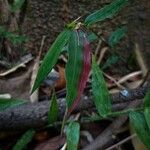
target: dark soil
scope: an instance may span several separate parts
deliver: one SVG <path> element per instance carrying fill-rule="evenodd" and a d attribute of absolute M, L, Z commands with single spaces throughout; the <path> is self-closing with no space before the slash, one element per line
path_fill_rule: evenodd
<path fill-rule="evenodd" d="M 63 4 L 63 2 L 58 0 L 31 0 L 28 8 L 27 17 L 23 28 L 24 32 L 30 39 L 26 45 L 27 49 L 33 54 L 37 54 L 38 53 L 42 38 L 42 36 L 46 36 L 44 47 L 44 51 L 47 52 L 50 46 L 57 36 L 63 29 L 65 24 L 70 22 L 76 19 L 80 16 L 83 16 L 83 19 L 89 14 L 94 11 L 101 8 L 105 5 L 111 2 L 111 0 L 70 0 L 68 4 Z M 120 56 L 122 57 L 113 69 L 113 73 L 120 73 L 121 75 L 126 74 L 132 70 L 136 69 L 135 63 L 131 64 L 134 66 L 129 67 L 127 63 L 129 61 L 130 57 L 133 53 L 133 49 L 134 49 L 133 45 L 135 42 L 139 43 L 141 48 L 146 55 L 147 64 L 150 56 L 149 47 L 149 34 L 150 36 L 149 30 L 150 24 L 148 20 L 149 9 L 149 5 L 147 4 L 147 0 L 142 1 L 142 5 L 140 0 L 134 0 L 130 5 L 125 8 L 116 16 L 112 20 L 109 19 L 104 22 L 96 24 L 93 29 L 94 29 L 96 33 L 106 39 L 107 42 L 110 33 L 118 27 L 124 25 L 128 26 L 128 36 L 123 40 L 121 42 L 116 49 Z M 65 7 L 66 11 L 62 8 Z M 117 65 L 117 70 L 115 69 Z"/>
<path fill-rule="evenodd" d="M 62 9 L 63 5 L 62 1 L 56 0 L 50 0 L 52 1 L 44 0 L 32 0 L 29 5 L 28 16 L 25 23 L 24 31 L 31 39 L 28 45 L 29 48 L 38 50 L 41 42 L 42 36 L 45 35 L 47 36 L 45 44 L 45 50 L 47 51 L 50 45 L 54 40 L 59 33 L 63 30 L 64 26 L 64 24 L 68 23 L 76 19 L 80 16 L 86 16 L 82 18 L 84 18 L 89 14 L 94 11 L 101 8 L 102 7 L 112 1 L 110 0 L 103 0 L 105 1 L 96 0 L 90 1 L 92 0 L 70 0 L 68 6 L 67 5 L 68 13 L 68 18 L 66 19 L 64 17 L 65 13 Z M 122 15 L 118 15 L 117 19 L 111 20 L 107 20 L 105 24 L 99 24 L 96 26 L 97 30 L 96 29 L 97 33 L 103 33 L 103 35 L 108 36 L 113 29 L 119 25 L 125 24 L 124 23 L 121 19 L 123 15 L 123 12 Z M 67 23 L 65 20 L 68 20 Z"/>
<path fill-rule="evenodd" d="M 83 16 L 82 21 L 89 14 L 94 11 L 101 8 L 105 5 L 111 2 L 113 0 L 69 0 L 68 5 L 64 7 L 63 1 L 57 0 L 30 0 L 27 11 L 27 16 L 23 25 L 23 33 L 29 37 L 29 41 L 25 45 L 27 52 L 31 53 L 36 56 L 38 53 L 40 48 L 42 37 L 46 35 L 43 51 L 43 57 L 57 36 L 63 29 L 66 24 L 76 19 L 80 16 Z M 121 59 L 114 65 L 106 71 L 112 76 L 116 75 L 121 76 L 133 71 L 134 70 L 138 70 L 139 68 L 136 61 L 133 63 L 129 63 L 131 56 L 134 56 L 134 44 L 138 43 L 141 50 L 144 56 L 148 66 L 150 65 L 149 56 L 150 58 L 150 53 L 149 49 L 150 45 L 150 28 L 150 22 L 148 17 L 150 13 L 150 3 L 146 0 L 141 1 L 139 0 L 132 0 L 131 4 L 125 8 L 117 15 L 112 19 L 108 19 L 104 22 L 96 24 L 93 29 L 98 35 L 103 37 L 106 41 L 102 43 L 102 47 L 108 47 L 107 41 L 110 34 L 117 28 L 125 24 L 128 28 L 128 32 L 125 38 L 121 40 L 121 41 L 115 49 L 109 48 L 109 53 L 105 55 L 104 62 L 112 53 L 117 52 Z M 27 96 L 25 90 L 28 92 L 23 85 L 27 85 L 29 81 L 29 78 L 31 70 L 30 70 L 25 74 L 23 74 L 23 78 L 21 77 L 17 77 L 12 80 L 7 78 L 6 80 L 0 82 L 0 84 L 5 86 L 0 88 L 2 92 L 4 87 L 6 91 L 11 89 L 13 94 L 17 89 L 18 91 L 16 97 L 18 97 L 23 93 L 23 97 Z M 107 127 L 110 122 L 106 122 L 101 121 L 100 123 L 95 122 L 91 124 L 86 123 L 88 128 L 84 124 L 84 130 L 91 131 L 95 137 L 99 134 L 97 131 L 101 131 L 104 129 L 101 127 Z M 131 134 L 123 132 L 118 137 L 114 139 L 116 144 L 118 142 Z M 128 149 L 132 147 L 129 141 L 124 149 Z M 97 40 L 92 46 L 94 51 L 98 42 Z M 54 129 L 54 133 L 56 130 L 58 133 L 58 129 Z M 83 140 L 82 142 L 88 142 Z M 54 145 L 57 146 L 57 144 Z"/>

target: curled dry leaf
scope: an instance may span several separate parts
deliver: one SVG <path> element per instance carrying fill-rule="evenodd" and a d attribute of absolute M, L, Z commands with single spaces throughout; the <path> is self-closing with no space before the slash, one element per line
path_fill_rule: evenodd
<path fill-rule="evenodd" d="M 65 69 L 62 67 L 58 66 L 59 79 L 56 81 L 55 86 L 56 91 L 60 90 L 64 88 L 65 88 L 66 84 L 65 73 Z"/>
<path fill-rule="evenodd" d="M 51 150 L 49 149 L 53 150 L 56 150 L 60 149 L 61 145 L 62 147 L 65 142 L 65 137 L 56 136 L 56 137 L 50 139 L 44 142 L 36 147 L 35 150 Z"/>
<path fill-rule="evenodd" d="M 42 131 L 35 134 L 35 140 L 39 142 L 39 143 L 43 142 L 48 139 L 49 136 L 47 131 Z"/>

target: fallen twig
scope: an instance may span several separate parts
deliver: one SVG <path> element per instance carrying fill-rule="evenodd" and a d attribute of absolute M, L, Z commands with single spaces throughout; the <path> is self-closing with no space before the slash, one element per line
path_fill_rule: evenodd
<path fill-rule="evenodd" d="M 7 62 L 5 61 L 1 61 L 0 59 L 0 66 L 6 68 L 7 70 L 10 66 L 11 65 Z"/>
<path fill-rule="evenodd" d="M 111 136 L 116 134 L 116 130 L 117 130 L 127 121 L 128 117 L 129 116 L 125 115 L 120 117 L 119 117 L 115 119 L 112 123 L 112 124 L 109 125 L 108 128 L 105 129 L 93 142 L 86 146 L 83 150 L 90 150 L 105 149 L 103 148 L 107 146 L 105 145 L 111 141 L 113 141 L 113 136 Z M 131 107 L 131 108 L 133 107 L 134 108 L 138 106 L 139 106 L 140 102 L 134 101 L 133 100 L 127 108 Z"/>
<path fill-rule="evenodd" d="M 145 61 L 144 56 L 138 43 L 135 43 L 135 47 L 134 51 L 136 56 L 137 61 L 142 71 L 143 77 L 146 76 L 148 69 L 147 65 Z"/>
<path fill-rule="evenodd" d="M 11 73 L 15 72 L 16 70 L 23 67 L 23 68 L 27 66 L 25 65 L 33 59 L 32 55 L 28 54 L 30 55 L 24 56 L 26 59 L 24 61 L 10 69 L 5 72 L 1 73 L 0 74 L 0 78 L 8 75 Z"/>
<path fill-rule="evenodd" d="M 49 101 L 44 101 L 42 102 L 37 102 L 33 104 L 30 103 L 19 105 L 15 107 L 10 108 L 3 111 L 0 111 L 0 130 L 15 130 L 31 128 L 42 127 L 46 125 L 47 124 L 49 107 Z M 150 88 L 150 84 L 147 84 L 146 86 L 138 88 L 138 89 L 131 90 L 128 92 L 128 96 L 124 96 L 120 93 L 113 94 L 112 97 L 112 102 L 116 104 L 118 101 L 118 103 L 123 102 L 127 102 L 138 99 L 142 99 Z M 91 97 L 87 98 L 86 96 L 86 98 L 82 98 L 80 103 L 76 109 L 75 111 L 78 112 L 76 111 L 86 110 L 92 108 L 94 105 Z M 65 112 L 66 106 L 66 104 L 65 99 L 62 98 L 57 100 L 59 109 L 58 120 L 62 120 L 63 117 Z M 141 101 L 138 102 L 141 103 Z"/>
<path fill-rule="evenodd" d="M 112 150 L 117 147 L 132 139 L 133 138 L 134 138 L 138 135 L 134 134 L 130 136 L 117 143 L 110 147 L 105 150 Z"/>
<path fill-rule="evenodd" d="M 44 42 L 44 41 L 46 37 L 47 36 L 43 36 L 42 39 L 39 53 L 34 62 L 33 69 L 31 77 L 30 86 L 31 86 L 31 90 L 29 91 L 32 91 L 33 86 L 36 79 L 37 73 L 39 68 L 41 55 L 42 53 Z M 38 89 L 36 90 L 35 91 L 31 96 L 30 94 L 30 101 L 33 103 L 37 101 L 38 100 L 39 90 Z"/>

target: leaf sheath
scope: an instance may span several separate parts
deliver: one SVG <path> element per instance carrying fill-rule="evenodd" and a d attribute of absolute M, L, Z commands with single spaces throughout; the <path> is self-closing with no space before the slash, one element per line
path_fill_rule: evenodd
<path fill-rule="evenodd" d="M 79 34 L 77 30 L 73 30 L 71 33 L 71 34 L 68 47 L 69 47 L 69 52 L 68 50 L 69 55 L 68 62 L 67 61 L 65 72 L 66 70 L 66 80 L 67 84 L 66 89 L 67 87 L 67 93 L 66 97 L 67 103 L 68 108 L 70 108 L 72 105 L 74 101 L 77 96 L 78 92 L 78 86 L 80 78 L 81 73 L 83 68 L 83 54 L 82 50 L 83 48 L 82 39 L 81 39 Z"/>
<path fill-rule="evenodd" d="M 84 33 L 83 48 L 83 67 L 80 77 L 78 89 L 78 94 L 71 107 L 68 112 L 71 113 L 77 106 L 79 102 L 85 88 L 89 75 L 89 74 L 91 67 L 91 49 L 90 44 L 87 39 Z"/>

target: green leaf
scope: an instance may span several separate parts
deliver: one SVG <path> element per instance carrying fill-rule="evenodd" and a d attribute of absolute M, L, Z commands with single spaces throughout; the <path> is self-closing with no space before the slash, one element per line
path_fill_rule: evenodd
<path fill-rule="evenodd" d="M 146 122 L 144 115 L 141 113 L 135 112 L 131 112 L 129 115 L 130 121 L 133 126 L 133 127 L 135 130 L 138 136 L 143 143 L 147 148 L 148 149 L 150 149 L 150 143 L 149 145 L 150 141 L 150 131 Z"/>
<path fill-rule="evenodd" d="M 1 26 L 0 27 L 0 36 L 3 37 L 6 31 L 5 27 Z"/>
<path fill-rule="evenodd" d="M 55 92 L 54 92 L 51 99 L 50 109 L 48 113 L 48 124 L 52 124 L 53 123 L 57 120 L 58 112 L 57 98 Z"/>
<path fill-rule="evenodd" d="M 150 107 L 150 89 L 146 94 L 144 98 L 144 108 Z"/>
<path fill-rule="evenodd" d="M 102 68 L 103 69 L 101 70 L 106 69 L 112 65 L 116 63 L 117 63 L 117 62 L 119 58 L 118 56 L 113 54 L 113 55 L 109 57 L 105 63 Z"/>
<path fill-rule="evenodd" d="M 80 133 L 80 127 L 79 123 L 75 122 L 72 122 L 68 125 L 66 133 L 67 137 L 67 149 L 70 150 L 77 150 L 79 141 Z"/>
<path fill-rule="evenodd" d="M 90 43 L 94 41 L 99 37 L 95 36 L 97 35 L 93 33 L 90 33 L 87 38 L 88 38 L 88 40 Z M 65 48 L 64 46 L 62 50 L 61 53 L 66 52 L 68 52 L 68 45 L 65 46 Z"/>
<path fill-rule="evenodd" d="M 56 63 L 60 53 L 63 48 L 67 43 L 70 37 L 70 30 L 65 29 L 62 33 L 60 33 L 55 41 L 50 48 L 48 52 L 44 58 L 44 59 L 38 71 L 38 72 L 33 88 L 31 93 L 32 93 L 38 88 L 40 84 L 46 77 L 52 69 Z"/>
<path fill-rule="evenodd" d="M 144 112 L 145 118 L 147 122 L 149 128 L 150 130 L 150 92 L 149 90 L 144 98 Z"/>
<path fill-rule="evenodd" d="M 108 18 L 111 18 L 119 12 L 123 7 L 127 5 L 128 1 L 129 0 L 114 0 L 111 4 L 107 5 L 99 10 L 95 12 L 88 16 L 85 20 L 85 25 L 89 26 L 92 25 L 97 22 L 102 21 Z"/>
<path fill-rule="evenodd" d="M 26 0 L 14 0 L 12 5 L 11 6 L 11 11 L 14 12 L 15 12 L 21 9 L 22 6 L 25 1 Z"/>
<path fill-rule="evenodd" d="M 112 47 L 116 46 L 122 38 L 126 35 L 127 29 L 126 27 L 122 27 L 117 29 L 113 32 L 112 33 L 110 37 L 109 36 L 108 44 Z"/>
<path fill-rule="evenodd" d="M 27 144 L 31 141 L 35 133 L 35 130 L 31 129 L 27 131 L 22 135 L 22 136 L 17 142 L 13 148 L 13 150 L 24 150 L 22 149 L 26 148 Z"/>
<path fill-rule="evenodd" d="M 21 104 L 28 103 L 24 100 L 12 99 L 0 98 L 0 111 L 3 111 L 8 108 L 16 106 Z"/>
<path fill-rule="evenodd" d="M 78 86 L 80 78 L 81 73 L 83 68 L 83 44 L 81 39 L 80 41 L 80 36 L 77 31 L 75 31 L 75 30 L 71 32 L 71 34 L 68 47 L 69 49 L 68 54 L 69 52 L 69 55 L 68 62 L 67 62 L 65 70 L 66 74 L 66 80 L 67 84 L 66 89 L 67 89 L 67 93 L 66 97 L 67 103 L 68 108 L 70 108 L 72 105 L 74 101 L 77 96 L 78 92 Z"/>
<path fill-rule="evenodd" d="M 23 35 L 19 35 L 15 34 L 12 32 L 6 32 L 5 37 L 6 38 L 8 38 L 14 45 L 19 44 L 20 44 L 27 41 L 29 39 L 27 37 Z"/>
<path fill-rule="evenodd" d="M 145 108 L 144 111 L 145 118 L 149 128 L 150 130 L 150 108 Z"/>
<path fill-rule="evenodd" d="M 20 44 L 27 41 L 28 40 L 27 36 L 15 34 L 14 32 L 10 32 L 5 29 L 5 27 L 1 26 L 0 27 L 0 34 L 1 38 L 6 38 L 10 40 L 14 45 L 16 44 Z"/>
<path fill-rule="evenodd" d="M 92 33 L 90 35 L 89 33 L 88 40 L 90 43 L 94 41 L 98 38 L 96 34 Z"/>
<path fill-rule="evenodd" d="M 106 115 L 110 113 L 111 111 L 111 102 L 109 92 L 107 88 L 106 83 L 104 79 L 103 75 L 99 67 L 96 62 L 95 58 L 93 56 L 92 63 L 92 90 L 94 98 L 94 102 L 98 111 L 101 116 L 106 117 Z"/>

